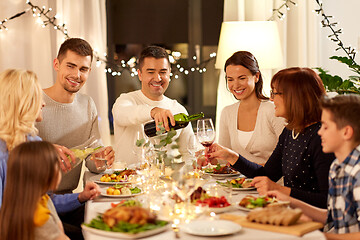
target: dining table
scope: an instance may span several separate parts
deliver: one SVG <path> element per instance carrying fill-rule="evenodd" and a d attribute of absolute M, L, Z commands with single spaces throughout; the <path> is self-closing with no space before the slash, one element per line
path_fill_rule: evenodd
<path fill-rule="evenodd" d="M 323 233 L 319 230 L 312 231 L 301 236 L 302 237 L 278 232 L 266 231 L 242 226 L 240 231 L 228 235 L 214 236 L 210 236 L 213 240 L 217 239 L 232 240 L 245 239 L 264 240 L 268 239 L 279 240 L 290 240 L 294 239 L 311 240 L 319 240 L 326 239 Z M 101 214 L 99 209 L 111 208 L 110 203 L 117 203 L 123 199 L 112 198 L 104 196 L 100 196 L 95 199 L 87 201 L 85 207 L 85 214 L 84 219 L 85 223 L 89 223 L 93 219 Z M 194 234 L 190 234 L 184 231 L 185 223 L 183 223 L 178 225 L 178 232 L 176 233 L 172 230 L 171 225 L 164 231 L 154 235 L 141 238 L 142 239 L 150 240 L 161 239 L 172 240 L 181 239 L 185 240 L 202 239 L 209 239 L 209 236 L 205 236 Z M 206 219 L 207 224 L 211 225 L 212 221 L 216 222 L 217 220 L 221 219 L 224 214 L 229 214 L 237 216 L 246 216 L 248 212 L 232 206 L 227 212 L 207 215 L 203 215 L 198 219 Z M 248 191 L 231 191 L 231 204 L 235 205 L 243 198 L 248 195 L 259 196 L 255 189 Z M 96 233 L 83 229 L 83 235 L 86 240 L 101 240 L 116 239 L 104 235 L 100 233 Z M 221 179 L 210 176 L 207 179 L 203 187 L 205 189 L 209 189 L 213 188 L 217 185 L 217 181 L 225 181 Z M 99 184 L 103 192 L 110 185 Z M 144 195 L 140 195 L 133 199 L 144 197 Z M 92 176 L 93 180 L 97 176 Z M 191 220 L 188 224 L 192 224 Z M 118 239 L 122 239 L 120 236 Z"/>

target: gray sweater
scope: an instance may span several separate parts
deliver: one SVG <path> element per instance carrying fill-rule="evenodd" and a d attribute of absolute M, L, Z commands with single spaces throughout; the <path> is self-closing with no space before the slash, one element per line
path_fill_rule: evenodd
<path fill-rule="evenodd" d="M 70 148 L 84 149 L 86 147 L 96 147 L 102 145 L 101 139 L 98 127 L 98 117 L 96 107 L 94 102 L 90 96 L 78 93 L 76 94 L 73 103 L 60 103 L 55 101 L 44 93 L 43 98 L 46 105 L 43 109 L 43 121 L 35 124 L 39 131 L 39 136 L 44 140 Z M 63 174 L 61 182 L 57 190 L 58 193 L 64 193 L 71 192 L 77 187 L 80 177 L 82 164 L 79 165 L 67 173 Z M 87 159 L 86 164 L 90 171 L 98 173 L 96 169 L 95 164 L 91 161 Z"/>

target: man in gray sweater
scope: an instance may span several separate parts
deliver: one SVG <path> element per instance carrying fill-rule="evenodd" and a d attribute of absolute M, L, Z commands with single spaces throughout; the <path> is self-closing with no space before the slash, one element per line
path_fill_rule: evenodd
<path fill-rule="evenodd" d="M 89 43 L 82 39 L 76 38 L 72 38 L 66 40 L 60 47 L 57 57 L 53 62 L 53 66 L 56 72 L 56 81 L 54 85 L 49 88 L 43 90 L 43 98 L 45 105 L 43 109 L 43 121 L 35 124 L 39 131 L 39 136 L 44 140 L 70 148 L 84 149 L 86 147 L 97 147 L 102 145 L 101 139 L 98 126 L 98 117 L 95 103 L 91 97 L 78 92 L 86 82 L 91 70 L 91 64 L 93 56 L 93 51 Z M 79 164 L 64 175 L 58 188 L 57 193 L 71 193 L 78 185 L 81 173 L 82 164 Z M 73 220 L 78 217 L 76 225 L 83 220 L 83 208 L 78 212 L 74 212 L 73 216 L 69 215 L 67 209 L 57 209 L 60 217 L 64 223 L 65 218 Z M 114 152 L 111 146 L 105 148 L 105 158 L 108 164 L 112 165 L 114 158 Z M 98 172 L 93 161 L 87 160 L 86 165 L 91 172 Z M 65 212 L 68 216 L 62 216 L 61 212 Z"/>
<path fill-rule="evenodd" d="M 90 73 L 93 54 L 91 46 L 85 40 L 77 38 L 72 38 L 65 41 L 60 47 L 57 58 L 53 62 L 54 69 L 57 72 L 55 84 L 49 88 L 43 90 L 43 99 L 45 103 L 43 110 L 43 121 L 36 125 L 39 131 L 39 136 L 44 140 L 70 148 L 76 148 L 83 149 L 86 147 L 97 147 L 102 145 L 101 139 L 98 126 L 98 119 L 97 110 L 94 101 L 90 96 L 79 93 L 78 92 L 85 83 Z M 72 192 L 77 187 L 80 177 L 82 163 L 64 175 L 57 192 L 64 193 Z M 111 146 L 105 148 L 105 158 L 110 166 L 114 160 L 114 152 Z M 87 160 L 86 165 L 91 172 L 98 173 L 92 160 Z"/>

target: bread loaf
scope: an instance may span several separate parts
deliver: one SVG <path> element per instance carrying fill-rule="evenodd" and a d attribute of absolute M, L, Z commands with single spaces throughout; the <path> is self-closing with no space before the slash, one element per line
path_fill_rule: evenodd
<path fill-rule="evenodd" d="M 282 205 L 278 205 L 278 206 L 267 207 L 267 208 L 256 209 L 250 212 L 247 216 L 247 220 L 253 222 L 276 225 L 281 226 L 287 226 L 295 224 L 300 217 L 302 213 L 303 212 L 299 209 L 292 209 Z"/>

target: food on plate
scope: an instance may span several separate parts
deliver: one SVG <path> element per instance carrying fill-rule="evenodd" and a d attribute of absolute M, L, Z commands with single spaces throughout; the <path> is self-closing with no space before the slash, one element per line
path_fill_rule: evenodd
<path fill-rule="evenodd" d="M 116 174 L 121 176 L 122 177 L 126 176 L 124 175 L 128 176 L 137 174 L 136 173 L 136 170 L 132 169 L 123 169 L 125 170 L 118 171 L 114 171 L 115 174 L 116 172 Z"/>
<path fill-rule="evenodd" d="M 190 198 L 191 202 L 195 202 L 200 199 L 210 198 L 208 197 L 210 197 L 202 187 L 198 187 L 190 196 Z M 174 194 L 171 198 L 177 203 L 184 202 L 183 199 L 176 194 Z"/>
<path fill-rule="evenodd" d="M 131 185 L 123 184 L 125 185 L 116 185 L 107 188 L 106 193 L 108 195 L 128 195 L 140 193 L 141 191 L 142 190 L 137 187 L 133 187 L 132 189 Z"/>
<path fill-rule="evenodd" d="M 133 224 L 138 224 L 142 225 L 148 223 L 154 223 L 156 218 L 156 216 L 147 209 L 141 208 L 143 207 L 133 206 L 123 206 L 121 207 L 108 209 L 103 215 L 103 219 L 106 224 L 111 227 L 112 227 L 119 222 L 124 221 L 122 222 L 127 222 Z"/>
<path fill-rule="evenodd" d="M 248 195 L 242 199 L 239 203 L 239 206 L 244 207 L 249 209 L 262 208 L 272 205 L 288 205 L 288 202 L 280 202 L 275 198 L 268 197 L 266 196 L 256 197 L 249 195 Z"/>
<path fill-rule="evenodd" d="M 233 180 L 228 180 L 225 182 L 221 182 L 217 181 L 217 183 L 223 186 L 231 186 L 233 188 L 252 188 L 252 179 L 247 179 L 243 177 L 239 177 L 241 178 L 231 179 Z"/>
<path fill-rule="evenodd" d="M 231 205 L 224 196 L 218 197 L 211 196 L 208 194 L 206 192 L 203 188 L 199 187 L 190 195 L 191 202 L 198 206 L 208 206 L 212 208 L 221 208 L 226 207 Z"/>
<path fill-rule="evenodd" d="M 196 202 L 198 200 L 202 200 L 210 197 L 202 187 L 198 187 L 190 196 L 191 202 Z"/>
<path fill-rule="evenodd" d="M 122 176 L 117 175 L 114 173 L 112 174 L 106 174 L 102 175 L 102 177 L 100 179 L 101 182 L 118 182 L 127 181 L 127 177 L 125 178 L 120 177 Z"/>
<path fill-rule="evenodd" d="M 129 200 L 123 200 L 118 203 L 111 203 L 111 207 L 115 207 L 130 206 L 140 206 L 141 208 L 141 204 L 140 202 L 136 200 L 131 199 Z"/>
<path fill-rule="evenodd" d="M 126 169 L 119 171 L 115 171 L 111 174 L 104 174 L 100 179 L 101 182 L 124 182 L 128 180 L 128 176 L 136 174 L 136 171 L 131 169 Z"/>
<path fill-rule="evenodd" d="M 218 197 L 211 196 L 211 197 L 203 199 L 204 200 L 199 199 L 194 203 L 198 206 L 208 206 L 211 208 L 220 208 L 227 207 L 231 205 L 224 196 Z"/>
<path fill-rule="evenodd" d="M 218 163 L 216 167 L 208 167 L 204 169 L 206 170 L 203 170 L 207 173 L 218 174 L 228 174 L 237 173 L 237 171 L 233 170 L 231 167 L 227 166 L 222 166 L 219 164 Z"/>
<path fill-rule="evenodd" d="M 108 209 L 103 215 L 93 219 L 89 224 L 85 224 L 86 226 L 107 231 L 128 233 L 133 234 L 150 230 L 162 227 L 168 224 L 167 221 L 158 220 L 155 214 L 152 213 L 147 209 L 137 206 L 122 206 Z"/>
<path fill-rule="evenodd" d="M 276 205 L 269 207 L 255 210 L 250 212 L 247 216 L 247 220 L 252 222 L 256 222 L 258 223 L 275 225 L 280 226 L 287 226 L 295 224 L 301 216 L 302 212 L 300 209 L 292 209 L 287 207 L 283 205 Z"/>

